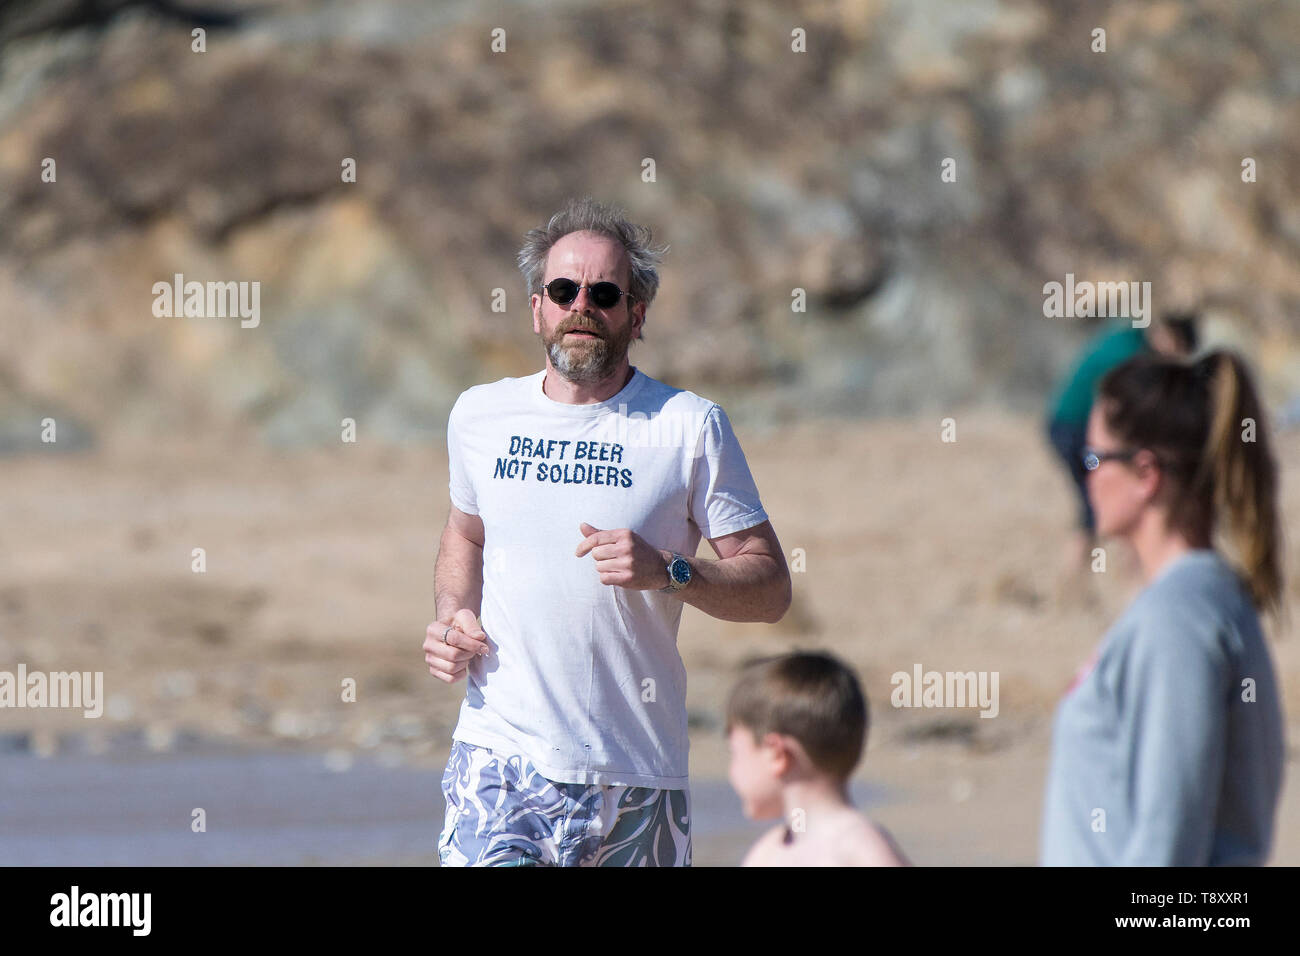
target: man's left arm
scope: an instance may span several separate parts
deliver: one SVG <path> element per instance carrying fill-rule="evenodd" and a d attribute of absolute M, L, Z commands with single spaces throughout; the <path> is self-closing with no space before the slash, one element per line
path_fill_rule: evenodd
<path fill-rule="evenodd" d="M 692 569 L 691 580 L 682 590 L 668 593 L 716 618 L 729 621 L 775 623 L 783 617 L 791 604 L 792 584 L 788 566 L 770 520 L 749 528 L 708 540 L 719 558 L 715 560 L 683 554 Z M 630 529 L 602 530 L 585 523 L 579 527 L 583 538 L 575 553 L 580 557 L 591 553 L 602 583 L 636 589 L 661 589 L 669 583 L 667 568 L 673 552 L 654 547 Z"/>
<path fill-rule="evenodd" d="M 709 540 L 718 560 L 684 555 L 692 569 L 690 583 L 682 590 L 670 593 L 713 617 L 728 621 L 776 623 L 784 616 L 791 603 L 792 587 L 788 565 L 770 520 L 747 529 Z M 665 570 L 672 556 L 670 551 L 660 550 Z"/>
<path fill-rule="evenodd" d="M 681 589 L 670 593 L 714 617 L 727 621 L 776 623 L 783 617 L 791 604 L 792 586 L 787 563 L 770 521 L 766 519 L 752 475 L 728 417 L 719 405 L 714 404 L 706 415 L 694 446 L 688 512 L 718 555 L 717 560 L 682 555 L 692 567 L 691 580 Z M 577 556 L 592 554 L 602 583 L 638 589 L 663 589 L 669 582 L 667 567 L 672 554 L 628 529 L 603 531 L 583 522 Z M 740 530 L 709 536 L 710 531 L 721 532 L 760 516 L 765 519 Z"/>

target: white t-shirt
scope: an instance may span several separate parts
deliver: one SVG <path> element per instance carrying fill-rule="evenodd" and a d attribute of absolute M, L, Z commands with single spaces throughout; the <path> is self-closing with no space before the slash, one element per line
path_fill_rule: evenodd
<path fill-rule="evenodd" d="M 688 748 L 685 669 L 675 644 L 683 603 L 676 595 L 601 583 L 591 553 L 575 558 L 582 521 L 602 530 L 630 528 L 653 546 L 693 557 L 702 536 L 715 539 L 768 520 L 742 450 L 720 405 L 657 381 L 636 368 L 622 391 L 602 403 L 573 405 L 554 401 L 541 390 L 545 372 L 471 387 L 460 395 L 447 421 L 451 503 L 463 512 L 479 515 L 485 528 L 481 621 L 492 652 L 472 661 L 454 739 L 528 758 L 544 777 L 559 782 L 681 789 L 687 786 Z"/>

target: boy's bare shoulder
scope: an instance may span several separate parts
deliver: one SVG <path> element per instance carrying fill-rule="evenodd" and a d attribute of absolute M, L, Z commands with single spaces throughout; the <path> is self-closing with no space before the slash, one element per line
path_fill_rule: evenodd
<path fill-rule="evenodd" d="M 838 819 L 832 833 L 823 835 L 823 851 L 828 865 L 839 866 L 906 866 L 910 864 L 887 831 L 858 811 L 847 808 L 845 813 Z"/>
<path fill-rule="evenodd" d="M 846 842 L 845 849 L 853 862 L 849 865 L 864 866 L 912 866 L 887 830 L 864 816 L 859 816 L 860 823 L 854 829 L 850 841 Z"/>
<path fill-rule="evenodd" d="M 783 844 L 786 828 L 784 822 L 774 826 L 767 831 L 755 842 L 741 862 L 740 866 L 762 866 L 771 865 L 779 849 Z"/>
<path fill-rule="evenodd" d="M 783 822 L 769 829 L 752 845 L 740 866 L 912 866 L 886 830 L 857 812 L 848 812 L 825 833 L 799 836 L 792 847 L 786 844 L 787 827 Z"/>

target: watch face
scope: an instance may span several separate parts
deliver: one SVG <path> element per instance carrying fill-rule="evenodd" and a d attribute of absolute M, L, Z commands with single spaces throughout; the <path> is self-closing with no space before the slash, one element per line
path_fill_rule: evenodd
<path fill-rule="evenodd" d="M 688 583 L 691 577 L 691 569 L 689 564 L 684 558 L 678 558 L 671 563 L 671 574 L 675 582 L 680 585 Z"/>

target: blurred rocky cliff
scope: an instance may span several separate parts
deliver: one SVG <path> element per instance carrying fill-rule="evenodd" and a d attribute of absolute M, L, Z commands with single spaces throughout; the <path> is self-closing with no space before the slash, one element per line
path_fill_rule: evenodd
<path fill-rule="evenodd" d="M 249 430 L 278 445 L 338 440 L 340 419 L 353 417 L 363 438 L 422 441 L 440 436 L 450 404 L 465 386 L 541 368 L 515 255 L 524 234 L 573 194 L 619 201 L 672 247 L 634 362 L 660 378 L 724 402 L 735 419 L 758 427 L 803 416 L 948 412 L 970 402 L 1034 409 L 1088 330 L 1081 320 L 1044 318 L 1042 285 L 1066 278 L 1151 281 L 1154 309 L 1203 308 L 1211 336 L 1236 342 L 1257 361 L 1276 405 L 1300 392 L 1300 8 L 1295 2 L 1106 2 L 962 0 L 551 2 L 13 0 L 0 6 L 0 450 L 36 449 L 42 417 L 60 422 L 60 445 Z M 243 329 L 238 319 L 154 317 L 152 286 L 180 272 L 187 280 L 260 282 L 260 325 Z M 807 312 L 791 311 L 792 289 L 806 289 Z M 1257 182 L 1241 181 L 1245 157 L 1256 161 Z M 193 51 L 192 29 L 206 30 L 206 52 Z M 1092 51 L 1096 27 L 1106 29 L 1106 53 Z M 955 160 L 956 182 L 941 181 L 944 160 Z M 504 29 L 505 52 L 492 52 L 493 29 Z M 346 158 L 356 160 L 356 182 L 340 176 Z"/>

